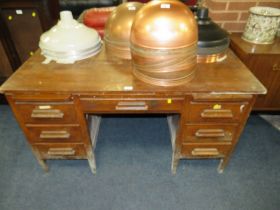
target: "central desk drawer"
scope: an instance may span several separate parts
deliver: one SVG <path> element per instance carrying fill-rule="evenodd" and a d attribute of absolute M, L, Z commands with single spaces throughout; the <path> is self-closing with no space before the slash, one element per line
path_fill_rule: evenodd
<path fill-rule="evenodd" d="M 183 138 L 183 142 L 194 142 L 198 143 L 207 142 L 231 142 L 234 138 L 235 135 L 237 131 L 237 124 L 228 125 L 224 124 L 192 124 L 188 125 L 185 125 Z"/>
<path fill-rule="evenodd" d="M 65 126 L 56 125 L 52 126 L 46 126 L 30 125 L 26 125 L 26 127 L 28 131 L 29 138 L 32 143 L 55 143 L 78 142 L 82 142 L 82 136 L 81 129 L 79 125 Z"/>
<path fill-rule="evenodd" d="M 32 146 L 39 152 L 43 159 L 81 159 L 85 158 L 86 159 L 87 157 L 85 148 L 83 144 L 37 144 Z"/>
<path fill-rule="evenodd" d="M 248 108 L 248 103 L 246 102 L 236 102 L 232 103 L 222 102 L 215 103 L 215 102 L 210 103 L 206 102 L 191 102 L 190 105 L 190 111 L 189 109 L 190 116 L 189 121 L 192 122 L 239 122 L 246 112 Z"/>
<path fill-rule="evenodd" d="M 73 102 L 25 102 L 19 101 L 21 102 L 15 102 L 15 106 L 17 110 L 24 122 L 25 123 L 42 123 L 46 124 L 51 123 L 76 123 L 77 121 L 76 113 L 75 108 Z"/>
<path fill-rule="evenodd" d="M 178 112 L 181 110 L 183 103 L 183 98 L 155 98 L 151 99 L 141 98 L 81 98 L 81 102 L 84 111 L 93 112 L 130 112 L 159 112 L 163 111 L 170 112 Z"/>

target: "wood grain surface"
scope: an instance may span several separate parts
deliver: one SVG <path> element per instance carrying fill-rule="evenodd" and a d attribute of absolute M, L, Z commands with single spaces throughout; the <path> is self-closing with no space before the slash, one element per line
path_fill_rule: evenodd
<path fill-rule="evenodd" d="M 132 72 L 133 66 L 131 61 L 123 60 L 112 58 L 107 58 L 106 52 L 103 50 L 98 56 L 83 60 L 70 65 L 60 64 L 53 62 L 47 65 L 40 63 L 45 60 L 39 51 L 20 67 L 0 88 L 0 92 L 19 91 L 36 91 L 51 92 L 53 91 L 63 93 L 63 92 L 84 94 L 98 92 L 123 92 L 128 89 L 127 93 L 144 92 L 165 92 L 192 93 L 196 92 L 225 93 L 241 94 L 245 93 L 260 94 L 266 94 L 266 89 L 236 56 L 230 49 L 228 52 L 228 57 L 224 62 L 209 64 L 199 64 L 195 78 L 184 85 L 173 87 L 163 87 L 150 85 L 140 81 L 133 76 Z"/>

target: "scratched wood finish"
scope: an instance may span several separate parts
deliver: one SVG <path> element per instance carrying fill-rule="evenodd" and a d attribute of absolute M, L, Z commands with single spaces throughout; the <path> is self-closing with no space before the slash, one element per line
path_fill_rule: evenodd
<path fill-rule="evenodd" d="M 85 94 L 103 91 L 107 93 L 114 92 L 133 92 L 160 92 L 164 93 L 169 92 L 185 93 L 200 92 L 213 92 L 222 93 L 226 92 L 237 93 L 250 93 L 261 94 L 265 93 L 265 89 L 262 84 L 258 81 L 239 59 L 229 50 L 227 59 L 221 63 L 205 64 L 199 64 L 196 76 L 193 80 L 185 85 L 174 87 L 163 87 L 150 85 L 137 80 L 132 74 L 132 70 L 133 66 L 131 61 L 120 60 L 112 58 L 107 58 L 106 54 L 103 50 L 98 56 L 89 59 L 83 60 L 71 65 L 58 64 L 53 62 L 48 65 L 40 64 L 44 59 L 39 51 L 18 69 L 21 70 L 14 73 L 5 84 L 1 87 L 0 91 L 40 91 L 47 92 L 52 91 L 56 92 L 81 93 Z M 132 90 L 125 91 L 127 87 L 132 87 Z"/>
<path fill-rule="evenodd" d="M 40 64 L 44 60 L 39 51 L 20 67 L 18 71 L 14 74 L 1 86 L 0 91 L 4 93 L 8 99 L 13 111 L 31 146 L 33 153 L 44 170 L 48 169 L 44 160 L 51 158 L 75 159 L 80 157 L 88 160 L 92 172 L 96 173 L 96 165 L 89 133 L 94 133 L 92 139 L 95 146 L 97 132 L 89 130 L 86 118 L 87 114 L 118 113 L 165 113 L 171 115 L 168 119 L 171 133 L 172 145 L 172 152 L 171 171 L 175 174 L 180 159 L 209 158 L 221 158 L 218 171 L 222 172 L 227 164 L 246 123 L 257 94 L 265 94 L 266 90 L 263 86 L 237 57 L 229 50 L 227 59 L 221 63 L 207 64 L 199 64 L 195 79 L 184 85 L 176 87 L 160 87 L 146 84 L 133 77 L 131 61 L 120 60 L 109 56 L 103 51 L 96 57 L 80 61 L 72 65 L 57 64 L 53 62 L 48 65 Z M 99 126 L 89 126 L 97 130 Z M 42 118 L 33 120 L 34 116 Z"/>
<path fill-rule="evenodd" d="M 96 173 L 96 167 L 94 155 L 88 129 L 84 115 L 81 111 L 79 100 L 74 97 L 69 98 L 64 95 L 58 96 L 55 92 L 52 101 L 48 93 L 44 99 L 44 94 L 25 95 L 21 93 L 22 94 L 8 94 L 7 99 L 19 124 L 32 148 L 32 150 L 39 163 L 46 172 L 48 168 L 45 162 L 46 159 L 87 159 L 92 173 Z M 63 116 L 58 118 L 53 118 L 53 114 L 41 115 L 32 115 L 34 110 L 40 110 L 44 111 L 53 110 L 57 110 L 62 111 Z"/>

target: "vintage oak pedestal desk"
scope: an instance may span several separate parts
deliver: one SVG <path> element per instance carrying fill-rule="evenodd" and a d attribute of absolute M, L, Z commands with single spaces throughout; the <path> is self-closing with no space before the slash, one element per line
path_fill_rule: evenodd
<path fill-rule="evenodd" d="M 199 64 L 196 76 L 192 81 L 184 85 L 175 87 L 166 87 L 154 86 L 141 82 L 132 75 L 133 66 L 131 61 L 120 60 L 109 58 L 103 50 L 98 56 L 77 62 L 71 65 L 57 64 L 53 62 L 46 65 L 41 63 L 44 59 L 38 51 L 14 73 L 2 86 L 0 90 L 6 95 L 14 114 L 23 130 L 35 156 L 42 167 L 47 170 L 46 159 L 87 159 L 93 173 L 96 169 L 93 147 L 98 126 L 99 118 L 91 116 L 109 113 L 119 113 L 123 114 L 132 113 L 165 113 L 168 117 L 168 123 L 170 128 L 173 151 L 171 169 L 175 174 L 179 160 L 185 158 L 220 158 L 221 161 L 217 171 L 222 172 L 227 163 L 236 145 L 245 125 L 257 95 L 267 93 L 265 88 L 231 51 L 228 52 L 228 58 L 220 63 L 208 64 Z"/>

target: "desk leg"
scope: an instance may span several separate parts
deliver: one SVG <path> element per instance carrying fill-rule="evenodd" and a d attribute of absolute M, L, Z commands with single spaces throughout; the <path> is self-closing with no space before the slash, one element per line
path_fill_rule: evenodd
<path fill-rule="evenodd" d="M 176 138 L 178 130 L 179 118 L 180 120 L 179 115 L 169 115 L 171 116 L 167 116 L 167 120 L 171 136 L 172 154 L 171 170 L 173 175 L 177 174 L 176 173 L 178 164 L 180 159 L 179 157 L 180 157 L 176 151 Z"/>
<path fill-rule="evenodd" d="M 222 158 L 220 161 L 219 165 L 217 169 L 217 172 L 221 174 L 222 173 L 224 172 L 224 169 L 227 165 L 229 161 L 230 157 L 231 156 L 227 156 L 227 157 Z"/>
<path fill-rule="evenodd" d="M 96 174 L 96 164 L 95 155 L 93 151 L 91 150 L 95 150 L 97 139 L 98 134 L 101 120 L 101 118 L 100 116 L 92 115 L 88 117 L 89 125 L 90 135 L 92 143 L 92 148 L 88 148 L 87 151 L 88 156 L 88 160 L 91 170 L 93 174 Z"/>
<path fill-rule="evenodd" d="M 95 156 L 93 152 L 91 147 L 89 148 L 87 148 L 87 156 L 89 165 L 92 173 L 95 174 L 96 174 L 96 165 Z"/>
<path fill-rule="evenodd" d="M 45 160 L 42 159 L 40 153 L 37 151 L 38 150 L 32 147 L 31 148 L 33 153 L 37 160 L 39 164 L 43 169 L 45 172 L 48 172 L 49 170 L 47 165 L 45 161 Z"/>
<path fill-rule="evenodd" d="M 178 164 L 180 159 L 179 158 L 175 151 L 173 151 L 172 156 L 171 170 L 173 175 L 177 174 L 176 173 Z"/>
<path fill-rule="evenodd" d="M 90 135 L 93 147 L 93 151 L 95 149 L 98 135 L 100 125 L 101 121 L 101 117 L 100 116 L 92 115 L 93 116 L 89 116 L 89 123 Z"/>

